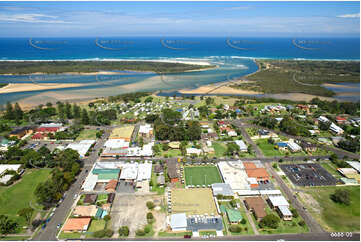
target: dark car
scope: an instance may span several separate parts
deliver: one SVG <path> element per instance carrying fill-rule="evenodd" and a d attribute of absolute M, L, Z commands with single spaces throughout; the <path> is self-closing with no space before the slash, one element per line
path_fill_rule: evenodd
<path fill-rule="evenodd" d="M 184 235 L 184 238 L 189 239 L 193 236 L 190 235 Z"/>

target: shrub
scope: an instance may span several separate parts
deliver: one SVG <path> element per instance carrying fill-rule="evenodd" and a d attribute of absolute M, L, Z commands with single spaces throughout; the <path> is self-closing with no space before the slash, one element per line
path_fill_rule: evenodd
<path fill-rule="evenodd" d="M 93 236 L 96 238 L 104 238 L 105 236 L 105 230 L 100 230 L 95 232 L 94 231 Z"/>
<path fill-rule="evenodd" d="M 155 207 L 154 203 L 150 201 L 149 200 L 146 204 L 147 208 L 151 210 Z"/>
<path fill-rule="evenodd" d="M 146 216 L 147 218 L 148 219 L 153 219 L 154 217 L 152 213 L 150 211 L 149 214 L 148 212 Z"/>
<path fill-rule="evenodd" d="M 140 229 L 136 230 L 136 235 L 139 236 L 144 236 L 146 234 L 144 230 L 143 229 Z"/>
<path fill-rule="evenodd" d="M 111 217 L 110 215 L 106 215 L 105 217 L 104 215 L 104 220 L 107 221 L 108 221 L 112 218 Z"/>
<path fill-rule="evenodd" d="M 113 236 L 114 232 L 110 229 L 106 229 L 105 232 L 105 236 L 109 238 Z"/>
<path fill-rule="evenodd" d="M 145 226 L 144 230 L 145 234 L 148 234 L 151 230 L 152 229 L 148 226 Z"/>
<path fill-rule="evenodd" d="M 129 236 L 129 228 L 127 226 L 124 226 L 120 227 L 119 231 L 119 235 L 122 236 Z"/>
<path fill-rule="evenodd" d="M 299 218 L 297 217 L 299 216 L 297 211 L 294 207 L 293 209 L 291 209 L 292 216 L 295 218 Z"/>
<path fill-rule="evenodd" d="M 236 200 L 231 200 L 230 203 L 231 206 L 235 208 L 236 206 L 237 208 L 237 204 Z"/>
<path fill-rule="evenodd" d="M 305 221 L 302 220 L 298 222 L 299 225 L 303 227 L 306 225 Z"/>
<path fill-rule="evenodd" d="M 239 225 L 233 224 L 229 227 L 229 231 L 231 232 L 238 233 L 242 231 L 242 229 Z"/>
<path fill-rule="evenodd" d="M 345 204 L 346 205 L 350 205 L 350 192 L 347 190 L 337 189 L 334 194 L 331 194 L 330 196 L 331 200 L 332 200 L 337 203 Z"/>
<path fill-rule="evenodd" d="M 243 218 L 242 217 L 241 224 L 246 224 L 246 220 Z"/>
<path fill-rule="evenodd" d="M 259 224 L 261 228 L 267 227 L 275 229 L 278 227 L 280 220 L 280 218 L 273 214 L 268 214 L 270 215 L 267 215 L 261 220 Z"/>

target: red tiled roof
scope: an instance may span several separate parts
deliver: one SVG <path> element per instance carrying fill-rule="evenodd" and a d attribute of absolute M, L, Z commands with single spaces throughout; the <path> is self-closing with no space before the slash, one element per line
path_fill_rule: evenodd
<path fill-rule="evenodd" d="M 91 222 L 91 218 L 69 218 L 66 222 L 62 229 L 62 231 L 82 231 L 87 230 L 88 227 L 90 222 Z"/>

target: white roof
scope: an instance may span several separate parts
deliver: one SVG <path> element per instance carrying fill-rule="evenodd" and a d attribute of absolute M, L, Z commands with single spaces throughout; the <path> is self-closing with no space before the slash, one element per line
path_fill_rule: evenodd
<path fill-rule="evenodd" d="M 235 143 L 239 146 L 240 150 L 247 150 L 247 147 L 243 140 L 236 140 Z"/>
<path fill-rule="evenodd" d="M 0 164 L 0 175 L 4 173 L 5 171 L 9 170 L 18 171 L 21 166 L 21 164 Z"/>
<path fill-rule="evenodd" d="M 187 148 L 186 150 L 187 154 L 199 154 L 203 151 L 201 149 L 193 148 Z"/>
<path fill-rule="evenodd" d="M 289 204 L 285 198 L 283 197 L 285 196 L 269 196 L 269 199 L 271 203 L 274 207 L 285 206 L 289 206 Z"/>
<path fill-rule="evenodd" d="M 139 133 L 144 133 L 146 134 L 153 130 L 153 129 L 150 124 L 146 124 L 144 125 L 140 125 L 139 129 Z"/>
<path fill-rule="evenodd" d="M 110 161 L 102 161 L 100 162 L 96 162 L 94 166 L 94 169 L 117 169 L 121 168 L 123 164 L 125 164 L 124 162 L 120 162 L 118 161 L 114 162 Z"/>
<path fill-rule="evenodd" d="M 122 167 L 120 178 L 120 179 L 135 180 L 137 179 L 138 171 L 138 163 L 127 163 L 128 164 L 124 164 Z"/>
<path fill-rule="evenodd" d="M 78 152 L 81 158 L 84 157 L 87 152 L 93 143 L 95 143 L 95 140 L 83 140 L 78 143 L 73 143 L 69 144 L 66 148 L 68 149 L 69 148 L 74 150 Z"/>
<path fill-rule="evenodd" d="M 342 133 L 343 131 L 344 130 L 335 124 L 333 122 L 330 126 L 330 130 L 335 132 L 338 133 Z"/>
<path fill-rule="evenodd" d="M 217 164 L 217 165 L 219 169 L 224 180 L 224 182 L 229 184 L 233 190 L 250 190 L 250 188 L 249 184 L 247 180 L 248 177 L 243 164 L 241 161 L 222 161 Z"/>
<path fill-rule="evenodd" d="M 148 180 L 152 179 L 151 178 L 152 168 L 152 163 L 142 163 L 144 164 L 139 164 L 138 168 L 138 172 L 137 181 Z"/>
<path fill-rule="evenodd" d="M 324 116 L 320 116 L 318 119 L 319 121 L 323 122 L 327 122 L 330 120 L 325 117 Z"/>
<path fill-rule="evenodd" d="M 184 213 L 180 213 L 178 214 L 172 214 L 170 220 L 170 225 L 172 229 L 181 228 L 186 228 L 187 226 L 187 221 L 186 214 Z"/>
<path fill-rule="evenodd" d="M 346 161 L 350 166 L 359 172 L 360 172 L 360 162 L 354 161 Z"/>
<path fill-rule="evenodd" d="M 98 178 L 99 177 L 91 172 L 90 171 L 85 181 L 82 186 L 82 189 L 85 191 L 93 191 L 97 182 Z"/>
<path fill-rule="evenodd" d="M 129 142 L 128 142 L 123 139 L 109 139 L 105 142 L 104 146 L 113 149 L 127 147 L 125 148 L 129 147 Z"/>
<path fill-rule="evenodd" d="M 278 207 L 280 211 L 283 216 L 292 216 L 292 212 L 289 210 L 288 206 L 280 206 Z"/>
<path fill-rule="evenodd" d="M 297 151 L 302 149 L 299 145 L 294 142 L 287 142 L 288 147 L 293 151 Z"/>

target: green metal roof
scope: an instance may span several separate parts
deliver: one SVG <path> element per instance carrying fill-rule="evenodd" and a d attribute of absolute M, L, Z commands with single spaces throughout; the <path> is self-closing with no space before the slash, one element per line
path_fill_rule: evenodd
<path fill-rule="evenodd" d="M 92 173 L 95 174 L 111 173 L 119 173 L 120 171 L 120 169 L 93 169 Z"/>
<path fill-rule="evenodd" d="M 220 206 L 220 210 L 222 213 L 226 213 L 227 208 L 226 207 L 225 205 L 221 204 Z"/>
<path fill-rule="evenodd" d="M 242 220 L 242 216 L 239 210 L 232 209 L 226 208 L 226 210 L 227 216 L 230 222 L 238 222 Z"/>
<path fill-rule="evenodd" d="M 108 180 L 115 179 L 117 180 L 119 176 L 119 173 L 100 173 L 98 176 L 98 180 Z"/>
<path fill-rule="evenodd" d="M 98 208 L 98 209 L 95 216 L 96 218 L 100 218 L 102 216 L 103 210 L 100 208 Z"/>

